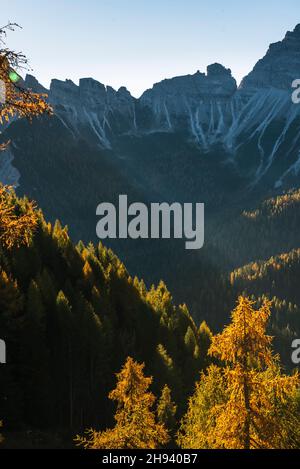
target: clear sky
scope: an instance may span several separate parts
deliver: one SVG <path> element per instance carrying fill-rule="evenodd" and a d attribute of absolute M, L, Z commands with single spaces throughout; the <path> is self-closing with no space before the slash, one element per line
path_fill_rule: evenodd
<path fill-rule="evenodd" d="M 300 20 L 300 0 L 292 0 L 153 0 L 0 0 L 1 27 L 9 20 L 21 24 L 23 30 L 8 34 L 8 46 L 23 51 L 29 57 L 33 73 L 44 86 L 49 86 L 51 78 L 71 79 L 77 84 L 79 77 L 92 77 L 107 85 L 118 88 L 124 84 L 136 98 L 153 84 L 164 78 L 206 70 L 208 63 L 219 62 L 230 68 L 238 81 L 252 69 L 257 60 L 265 54 L 269 43 L 281 40 L 287 30 L 293 29 Z"/>

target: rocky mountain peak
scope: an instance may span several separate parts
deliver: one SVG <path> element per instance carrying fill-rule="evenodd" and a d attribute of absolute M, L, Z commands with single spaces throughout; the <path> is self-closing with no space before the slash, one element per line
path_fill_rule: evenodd
<path fill-rule="evenodd" d="M 226 98 L 232 96 L 237 89 L 236 80 L 232 77 L 230 69 L 226 69 L 222 64 L 215 63 L 208 66 L 206 74 L 198 70 L 195 74 L 175 77 L 170 79 L 166 79 L 158 83 L 154 84 L 153 88 L 145 91 L 141 98 L 141 102 L 146 103 L 161 100 L 166 100 L 174 102 L 183 99 L 189 101 L 216 98 Z"/>
<path fill-rule="evenodd" d="M 253 187 L 266 178 L 277 188 L 290 178 L 297 178 L 300 173 L 300 105 L 296 106 L 291 99 L 292 81 L 300 77 L 300 23 L 292 31 L 288 31 L 282 40 L 270 45 L 264 57 L 258 61 L 251 73 L 246 76 L 238 89 L 230 70 L 219 63 L 209 64 L 205 73 L 199 70 L 195 73 L 163 80 L 144 92 L 140 99 L 134 99 L 124 85 L 117 90 L 90 78 L 82 78 L 78 85 L 70 80 L 52 80 L 49 93 L 49 100 L 55 109 L 56 125 L 61 125 L 61 130 L 73 143 L 87 141 L 90 147 L 112 149 L 125 139 L 146 138 L 150 134 L 157 134 L 157 139 L 163 132 L 180 136 L 188 142 L 196 145 L 203 153 L 207 154 L 222 150 L 235 165 L 236 170 L 247 176 Z M 7 154 L 0 171 L 7 182 L 14 177 L 18 181 L 16 174 L 11 168 L 12 154 Z M 37 92 L 48 92 L 32 75 L 27 75 L 22 84 Z M 18 151 L 16 146 L 11 152 Z"/>
<path fill-rule="evenodd" d="M 48 90 L 40 84 L 36 78 L 32 75 L 31 74 L 27 74 L 24 81 L 24 85 L 27 89 L 28 88 L 37 93 L 48 93 Z"/>
<path fill-rule="evenodd" d="M 291 85 L 294 79 L 300 78 L 300 24 L 298 24 L 293 31 L 288 31 L 282 41 L 270 44 L 269 48 L 265 56 L 260 60 L 257 63 L 253 69 L 243 80 L 240 87 L 243 90 L 252 92 L 257 90 L 259 88 L 270 88 L 270 87 L 284 90 L 291 89 Z"/>
<path fill-rule="evenodd" d="M 207 77 L 209 78 L 227 76 L 227 77 L 231 77 L 231 70 L 228 68 L 227 70 L 222 64 L 216 63 L 212 64 L 207 66 Z"/>

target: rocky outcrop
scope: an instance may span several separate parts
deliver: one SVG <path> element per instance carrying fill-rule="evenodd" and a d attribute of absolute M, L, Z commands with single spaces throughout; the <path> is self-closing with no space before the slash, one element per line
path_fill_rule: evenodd
<path fill-rule="evenodd" d="M 240 88 L 241 91 L 249 92 L 254 92 L 259 89 L 268 89 L 273 88 L 290 91 L 293 80 L 300 78 L 300 24 L 298 24 L 292 32 L 288 31 L 282 41 L 271 44 L 265 56 L 259 60 L 253 69 L 242 81 Z"/>
<path fill-rule="evenodd" d="M 106 87 L 99 82 L 91 78 L 81 78 L 78 87 L 70 80 L 62 81 L 54 79 L 51 83 L 49 94 L 49 100 L 53 105 L 56 113 L 61 120 L 74 136 L 78 136 L 90 139 L 99 145 L 106 148 L 110 148 L 111 144 L 110 140 L 114 135 L 120 131 L 127 131 L 132 127 L 134 120 L 134 106 L 135 100 L 130 94 L 124 86 L 117 91 L 108 86 Z M 122 121 L 122 125 L 120 130 L 120 121 Z"/>
<path fill-rule="evenodd" d="M 14 158 L 13 153 L 13 149 L 8 147 L 6 150 L 0 152 L 0 182 L 7 185 L 11 186 L 18 187 L 19 184 L 20 174 L 17 168 L 13 164 L 13 160 Z"/>

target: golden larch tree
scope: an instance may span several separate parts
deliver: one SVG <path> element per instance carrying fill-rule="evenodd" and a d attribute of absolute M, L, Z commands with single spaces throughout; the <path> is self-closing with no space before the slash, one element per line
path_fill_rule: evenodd
<path fill-rule="evenodd" d="M 165 385 L 162 390 L 161 395 L 158 401 L 157 406 L 157 417 L 159 422 L 165 425 L 168 430 L 170 434 L 173 434 L 176 426 L 176 420 L 175 416 L 177 411 L 177 406 L 172 399 L 171 390 L 168 385 Z"/>
<path fill-rule="evenodd" d="M 272 352 L 272 337 L 266 334 L 267 323 L 270 316 L 270 302 L 266 299 L 259 309 L 254 310 L 254 302 L 247 298 L 241 296 L 231 316 L 232 320 L 230 324 L 224 328 L 223 332 L 214 336 L 208 354 L 224 363 L 224 367 L 211 366 L 208 370 L 207 376 L 202 376 L 203 383 L 198 384 L 194 398 L 190 400 L 188 412 L 189 420 L 184 417 L 179 434 L 179 441 L 182 446 L 188 448 L 193 442 L 197 441 L 196 433 L 202 434 L 197 440 L 202 442 L 203 447 L 237 449 L 274 448 L 294 447 L 299 436 L 299 424 L 293 417 L 296 395 L 299 384 L 298 372 L 291 376 L 285 375 L 280 368 L 279 357 Z M 194 417 L 200 406 L 202 413 L 207 405 L 208 419 L 204 428 L 199 427 Z M 207 385 L 214 394 L 214 386 L 210 384 L 219 382 L 221 386 L 217 395 L 210 395 L 207 391 Z"/>
<path fill-rule="evenodd" d="M 75 440 L 77 444 L 82 446 L 87 449 L 152 449 L 160 447 L 166 444 L 169 440 L 168 432 L 163 424 L 156 422 L 155 414 L 152 410 L 155 400 L 155 396 L 148 389 L 152 382 L 152 377 L 145 377 L 143 373 L 144 365 L 136 362 L 129 356 L 121 371 L 117 375 L 117 387 L 109 394 L 109 398 L 117 402 L 117 410 L 115 416 L 116 424 L 114 428 L 99 432 L 93 429 L 87 430 L 84 437 L 77 436 Z"/>
<path fill-rule="evenodd" d="M 25 199 L 21 203 L 17 198 L 13 188 L 6 186 L 2 186 L 0 183 L 0 248 L 2 246 L 10 249 L 15 246 L 19 247 L 21 245 L 28 245 L 34 232 L 37 227 L 38 221 L 38 212 L 34 203 Z"/>

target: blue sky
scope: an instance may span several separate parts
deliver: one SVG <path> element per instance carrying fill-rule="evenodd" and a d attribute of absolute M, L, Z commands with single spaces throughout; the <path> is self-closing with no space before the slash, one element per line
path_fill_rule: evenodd
<path fill-rule="evenodd" d="M 92 77 L 107 85 L 118 88 L 124 84 L 134 96 L 139 96 L 143 91 L 164 78 L 206 70 L 208 63 L 219 62 L 230 68 L 238 81 L 252 69 L 257 60 L 265 54 L 269 43 L 281 40 L 287 30 L 293 29 L 300 20 L 300 0 L 253 0 L 249 1 L 221 0 L 209 1 L 191 0 L 13 0 L 2 2 L 0 11 L 2 26 L 9 20 L 19 23 L 24 29 L 8 35 L 8 46 L 24 52 L 29 58 L 34 74 L 44 86 L 49 86 L 51 78 L 71 79 L 77 84 L 79 77 Z"/>

